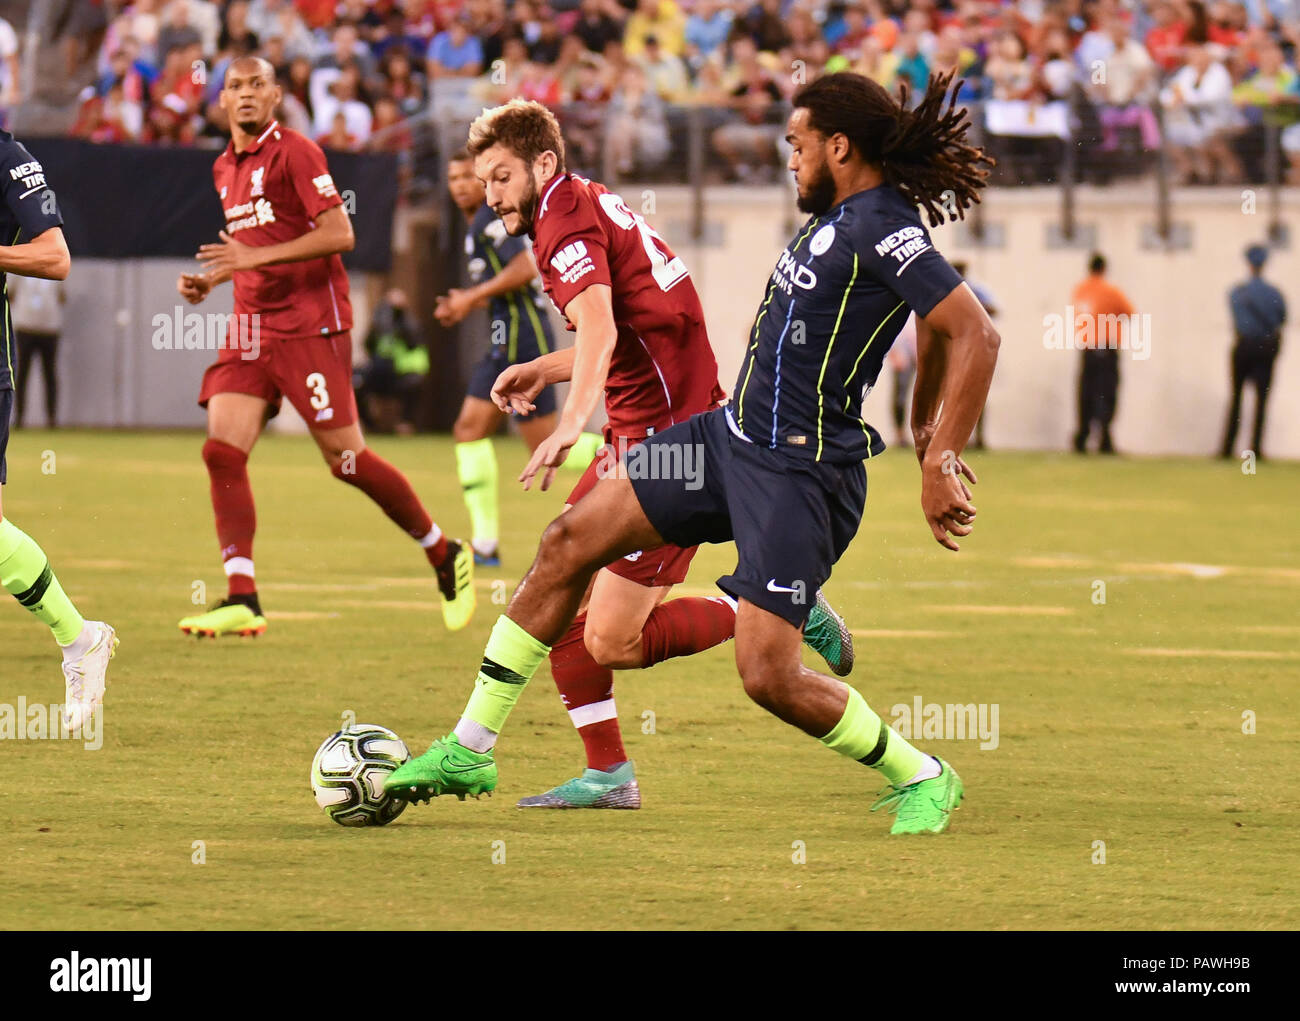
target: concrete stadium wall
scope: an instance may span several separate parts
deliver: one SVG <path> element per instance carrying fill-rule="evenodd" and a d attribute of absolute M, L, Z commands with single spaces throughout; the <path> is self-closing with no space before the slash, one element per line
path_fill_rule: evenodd
<path fill-rule="evenodd" d="M 1242 249 L 1265 235 L 1264 195 L 1255 213 L 1244 212 L 1241 191 L 1187 191 L 1175 196 L 1175 222 L 1189 246 L 1169 252 L 1145 248 L 1142 238 L 1155 219 L 1152 192 L 1139 186 L 1079 192 L 1077 214 L 1082 242 L 1074 247 L 1059 245 L 1052 234 L 1060 219 L 1060 195 L 1054 190 L 997 191 L 984 207 L 989 234 L 1002 237 L 1000 246 L 976 247 L 963 226 L 944 226 L 935 231 L 938 246 L 950 259 L 966 259 L 971 277 L 991 289 L 1003 311 L 996 322 L 1004 339 L 985 424 L 988 444 L 1005 449 L 1064 449 L 1074 429 L 1078 352 L 1045 346 L 1045 316 L 1062 316 L 1092 246 L 1107 253 L 1113 279 L 1150 320 L 1150 356 L 1143 361 L 1123 354 L 1115 441 L 1122 451 L 1146 454 L 1209 454 L 1218 447 L 1227 404 L 1230 327 L 1226 291 L 1246 274 Z M 66 424 L 118 426 L 200 426 L 203 418 L 193 402 L 211 352 L 156 351 L 151 344 L 153 316 L 175 308 L 174 280 L 190 260 L 113 262 L 77 259 L 69 282 L 65 337 L 59 356 Z M 631 208 L 642 210 L 686 261 L 701 292 L 725 388 L 733 384 L 748 331 L 771 268 L 799 218 L 785 188 L 713 189 L 707 193 L 705 242 L 691 244 L 687 228 L 691 197 L 685 188 L 621 188 Z M 1264 448 L 1271 456 L 1300 458 L 1300 357 L 1294 341 L 1284 340 L 1275 378 Z M 1276 251 L 1265 273 L 1300 309 L 1300 251 Z M 887 369 L 867 403 L 867 418 L 891 440 L 889 402 L 892 386 Z M 200 310 L 229 311 L 230 291 L 226 286 Z M 353 280 L 358 323 L 367 322 L 362 280 Z M 1285 196 L 1284 221 L 1300 212 L 1300 195 Z M 462 348 L 475 348 L 474 338 L 462 338 Z M 1238 448 L 1248 445 L 1249 433 L 1239 435 Z"/>

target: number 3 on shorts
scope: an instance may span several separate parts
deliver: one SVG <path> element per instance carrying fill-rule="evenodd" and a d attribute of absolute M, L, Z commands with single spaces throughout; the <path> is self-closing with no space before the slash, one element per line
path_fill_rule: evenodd
<path fill-rule="evenodd" d="M 330 397 L 326 384 L 326 377 L 321 373 L 315 372 L 308 375 L 305 382 L 306 387 L 313 393 L 310 402 L 312 408 L 319 411 L 330 406 Z"/>

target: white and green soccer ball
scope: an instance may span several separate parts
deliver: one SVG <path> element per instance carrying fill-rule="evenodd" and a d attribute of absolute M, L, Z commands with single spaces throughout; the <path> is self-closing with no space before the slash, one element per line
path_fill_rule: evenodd
<path fill-rule="evenodd" d="M 386 794 L 383 789 L 385 779 L 411 757 L 407 747 L 395 733 L 381 726 L 365 724 L 353 724 L 333 734 L 321 744 L 312 762 L 311 782 L 317 804 L 337 823 L 347 826 L 384 826 L 398 817 L 407 805 L 405 801 Z"/>

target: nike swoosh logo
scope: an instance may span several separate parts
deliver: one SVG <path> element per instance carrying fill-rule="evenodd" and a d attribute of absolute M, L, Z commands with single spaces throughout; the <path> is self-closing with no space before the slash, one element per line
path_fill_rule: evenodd
<path fill-rule="evenodd" d="M 449 763 L 443 763 L 442 767 L 445 772 L 454 774 L 465 773 L 478 769 L 485 768 L 490 765 L 489 763 L 473 764 L 466 766 L 459 766 Z"/>
<path fill-rule="evenodd" d="M 767 584 L 767 590 L 774 593 L 796 593 L 800 589 L 793 587 L 776 586 L 774 577 Z"/>

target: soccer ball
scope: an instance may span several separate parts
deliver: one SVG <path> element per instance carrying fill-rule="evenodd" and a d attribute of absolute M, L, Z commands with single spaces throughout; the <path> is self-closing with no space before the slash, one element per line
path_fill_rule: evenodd
<path fill-rule="evenodd" d="M 396 734 L 379 725 L 354 724 L 333 734 L 321 744 L 312 762 L 311 782 L 317 804 L 337 823 L 347 826 L 374 826 L 385 825 L 397 818 L 406 806 L 406 802 L 383 792 L 385 778 L 411 757 L 407 747 Z"/>

